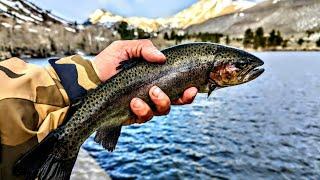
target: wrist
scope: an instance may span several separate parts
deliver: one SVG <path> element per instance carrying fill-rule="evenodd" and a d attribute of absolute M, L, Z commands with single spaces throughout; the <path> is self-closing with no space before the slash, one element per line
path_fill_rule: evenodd
<path fill-rule="evenodd" d="M 104 82 L 110 78 L 117 73 L 116 67 L 118 66 L 119 62 L 116 60 L 111 59 L 107 59 L 101 56 L 97 55 L 92 62 L 92 65 L 97 75 L 101 82 Z"/>
<path fill-rule="evenodd" d="M 96 73 L 101 82 L 104 82 L 104 79 L 102 73 L 101 75 L 102 70 L 100 69 L 101 67 L 98 62 L 100 62 L 96 59 L 98 58 L 96 56 L 92 62 L 91 61 L 94 70 Z"/>

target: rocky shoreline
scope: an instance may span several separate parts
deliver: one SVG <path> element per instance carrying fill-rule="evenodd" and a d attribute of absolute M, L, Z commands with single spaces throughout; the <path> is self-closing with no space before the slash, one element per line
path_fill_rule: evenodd
<path fill-rule="evenodd" d="M 35 58 L 35 59 L 39 58 L 39 59 L 51 57 L 61 57 L 75 54 L 79 54 L 77 53 L 70 54 L 66 53 L 56 54 L 52 54 L 52 56 L 41 56 L 39 55 L 35 56 L 31 56 L 23 54 L 22 55 L 14 56 L 11 55 L 10 52 L 0 52 L 0 61 L 1 61 L 14 57 L 18 57 L 22 59 L 27 58 Z M 316 48 L 312 49 L 266 49 L 262 50 L 246 49 L 247 51 L 254 52 L 293 52 L 297 51 L 312 52 L 319 52 L 320 50 L 320 48 Z M 94 56 L 97 54 L 86 54 L 80 53 L 80 55 L 90 56 Z"/>
<path fill-rule="evenodd" d="M 70 179 L 73 180 L 111 180 L 110 176 L 106 173 L 106 171 L 101 168 L 94 159 L 94 158 L 91 157 L 88 152 L 81 148 L 78 155 L 77 160 L 73 169 Z"/>

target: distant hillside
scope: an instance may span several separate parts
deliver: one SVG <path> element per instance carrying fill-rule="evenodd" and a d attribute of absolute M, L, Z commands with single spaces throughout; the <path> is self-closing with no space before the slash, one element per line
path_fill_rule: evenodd
<path fill-rule="evenodd" d="M 53 15 L 50 11 L 44 10 L 40 8 L 34 4 L 25 0 L 0 0 L 0 16 L 2 19 L 7 18 L 13 19 L 18 23 L 22 23 L 29 22 L 37 24 L 50 23 L 62 24 L 66 25 L 71 23 L 57 16 Z"/>
<path fill-rule="evenodd" d="M 194 25 L 188 28 L 188 31 L 191 33 L 207 32 L 212 33 L 221 33 L 233 35 L 243 35 L 246 29 L 250 28 L 252 29 L 256 29 L 259 27 L 264 27 L 265 32 L 269 32 L 273 29 L 280 30 L 283 34 L 288 35 L 299 33 L 304 33 L 309 30 L 320 30 L 320 0 L 267 0 L 241 12 L 237 12 L 222 16 L 210 19 L 200 24 Z"/>
<path fill-rule="evenodd" d="M 164 18 L 152 19 L 140 17 L 128 17 L 128 18 L 113 14 L 105 10 L 99 9 L 94 12 L 90 17 L 88 21 L 93 24 L 103 24 L 109 27 L 121 21 L 128 22 L 129 26 L 136 27 L 143 29 L 147 31 L 157 31 L 160 29 L 169 28 L 173 28 L 184 29 L 192 25 L 203 22 L 211 18 L 243 10 L 253 6 L 255 3 L 249 1 L 243 0 L 200 0 L 188 8 L 180 12 L 173 16 L 168 18 Z"/>
<path fill-rule="evenodd" d="M 77 53 L 79 52 L 87 54 L 95 54 L 99 52 L 112 42 L 115 38 L 112 31 L 102 26 L 86 26 L 74 24 L 54 15 L 48 11 L 40 8 L 34 4 L 24 0 L 0 0 L 0 60 L 12 57 L 12 56 L 25 57 L 38 57 L 63 56 Z"/>

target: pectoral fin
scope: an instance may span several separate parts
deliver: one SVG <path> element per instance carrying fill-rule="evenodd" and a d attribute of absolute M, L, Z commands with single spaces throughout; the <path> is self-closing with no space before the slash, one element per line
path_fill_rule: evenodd
<path fill-rule="evenodd" d="M 112 127 L 111 128 L 107 126 L 101 126 L 97 131 L 95 138 L 94 137 L 95 142 L 99 143 L 100 144 L 106 149 L 111 152 L 115 149 L 117 143 L 120 135 L 121 134 L 121 130 L 122 126 Z"/>
<path fill-rule="evenodd" d="M 208 99 L 209 97 L 214 90 L 218 89 L 218 87 L 213 81 L 209 81 L 208 86 L 208 91 L 209 89 L 208 94 Z"/>

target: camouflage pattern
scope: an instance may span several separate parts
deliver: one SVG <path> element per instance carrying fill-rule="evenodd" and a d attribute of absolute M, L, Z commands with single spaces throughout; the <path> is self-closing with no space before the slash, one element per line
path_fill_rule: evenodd
<path fill-rule="evenodd" d="M 77 92 L 72 94 L 68 89 L 75 89 L 69 85 L 67 89 L 64 84 L 75 84 L 85 91 L 95 88 L 100 82 L 90 61 L 86 60 L 76 55 L 52 61 L 50 66 L 44 68 L 29 64 L 22 60 L 17 58 L 13 58 L 0 62 L 0 121 L 1 149 L 0 179 L 15 179 L 18 177 L 13 177 L 11 172 L 12 166 L 16 159 L 44 139 L 48 133 L 55 129 L 63 123 L 72 101 L 72 97 L 81 98 L 82 94 L 76 96 Z M 56 70 L 56 65 L 65 69 L 74 69 L 74 72 Z M 76 82 L 70 82 L 67 77 L 76 77 Z"/>

